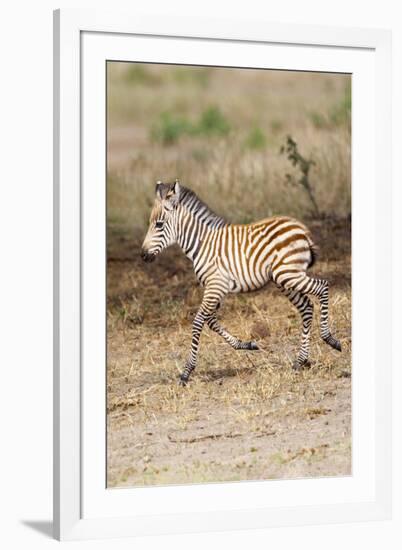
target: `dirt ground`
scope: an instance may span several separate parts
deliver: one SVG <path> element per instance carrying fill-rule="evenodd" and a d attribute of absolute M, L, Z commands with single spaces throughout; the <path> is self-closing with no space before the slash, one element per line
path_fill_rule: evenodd
<path fill-rule="evenodd" d="M 321 251 L 319 260 L 311 273 L 330 280 L 330 326 L 342 345 L 342 354 L 332 350 L 319 338 L 318 307 L 316 302 L 311 348 L 312 367 L 299 373 L 292 371 L 291 364 L 297 352 L 301 334 L 300 317 L 293 307 L 272 285 L 256 293 L 229 296 L 220 311 L 221 323 L 241 339 L 255 339 L 260 347 L 260 351 L 235 351 L 207 328 L 202 335 L 198 366 L 187 387 L 180 387 L 177 382 L 189 350 L 191 335 L 191 321 L 201 300 L 202 289 L 197 287 L 191 264 L 177 248 L 168 250 L 152 264 L 144 264 L 139 257 L 140 237 L 110 231 L 108 235 L 108 271 L 107 462 L 108 486 L 112 487 L 351 475 L 351 317 L 350 220 L 333 218 L 308 224 Z"/>

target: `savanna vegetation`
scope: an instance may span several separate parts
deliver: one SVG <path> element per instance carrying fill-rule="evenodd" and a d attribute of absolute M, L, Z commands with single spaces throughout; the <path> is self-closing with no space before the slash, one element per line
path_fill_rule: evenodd
<path fill-rule="evenodd" d="M 340 475 L 349 475 L 351 466 L 351 287 L 350 270 L 351 186 L 351 80 L 347 75 L 108 63 L 107 147 L 108 257 L 107 277 L 108 365 L 108 483 L 110 487 L 155 484 Z M 260 352 L 236 352 L 212 332 L 203 333 L 198 367 L 186 389 L 176 383 L 190 347 L 191 320 L 203 294 L 197 286 L 190 262 L 175 247 L 167 251 L 153 265 L 142 264 L 139 254 L 153 200 L 156 180 L 172 181 L 176 177 L 195 192 L 218 213 L 241 224 L 276 214 L 294 215 L 308 224 L 322 253 L 312 272 L 330 280 L 331 324 L 344 349 L 341 355 L 331 350 L 319 339 L 317 318 L 314 324 L 311 351 L 312 367 L 295 374 L 290 367 L 300 340 L 300 320 L 297 312 L 274 287 L 253 294 L 229 296 L 220 314 L 223 325 L 241 338 L 258 340 Z"/>

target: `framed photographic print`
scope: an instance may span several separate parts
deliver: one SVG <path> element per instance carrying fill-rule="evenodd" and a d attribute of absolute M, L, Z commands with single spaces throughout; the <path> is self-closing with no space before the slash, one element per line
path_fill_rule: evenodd
<path fill-rule="evenodd" d="M 390 517 L 391 489 L 390 449 L 391 445 L 391 293 L 383 278 L 391 266 L 390 85 L 390 35 L 387 31 L 296 26 L 220 20 L 152 18 L 73 10 L 55 12 L 55 160 L 55 357 L 54 388 L 55 432 L 54 519 L 56 539 L 70 539 L 235 529 L 379 519 Z"/>

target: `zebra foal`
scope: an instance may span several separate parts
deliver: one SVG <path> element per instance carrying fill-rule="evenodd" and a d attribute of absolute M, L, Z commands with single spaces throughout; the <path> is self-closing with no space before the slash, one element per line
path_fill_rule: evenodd
<path fill-rule="evenodd" d="M 301 222 L 288 217 L 276 216 L 248 224 L 231 224 L 216 214 L 189 189 L 183 186 L 176 180 L 175 184 L 157 182 L 155 202 L 151 212 L 148 231 L 142 246 L 142 258 L 146 261 L 152 261 L 163 250 L 176 242 L 192 262 L 197 279 L 204 289 L 202 302 L 193 321 L 191 350 L 180 378 L 182 384 L 186 384 L 196 365 L 200 336 L 205 324 L 222 337 L 235 349 L 258 350 L 257 344 L 252 341 L 243 341 L 232 335 L 218 323 L 216 312 L 227 293 L 247 292 L 259 289 L 272 280 L 298 310 L 302 320 L 302 340 L 298 355 L 292 366 L 296 371 L 308 364 L 310 337 L 313 314 L 313 304 L 308 295 L 318 296 L 320 304 L 320 333 L 323 340 L 334 349 L 341 351 L 340 342 L 331 335 L 328 323 L 328 281 L 308 277 L 306 270 L 314 264 L 317 251 L 309 231 Z"/>

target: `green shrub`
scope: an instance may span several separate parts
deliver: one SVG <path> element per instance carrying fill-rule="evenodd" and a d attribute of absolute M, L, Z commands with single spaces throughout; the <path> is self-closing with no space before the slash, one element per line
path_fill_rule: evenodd
<path fill-rule="evenodd" d="M 291 162 L 292 166 L 298 168 L 301 174 L 298 178 L 294 175 L 288 174 L 285 175 L 287 183 L 295 187 L 300 187 L 304 189 L 307 194 L 312 206 L 312 213 L 317 219 L 322 215 L 318 206 L 315 194 L 315 190 L 310 181 L 310 170 L 315 164 L 314 159 L 304 157 L 299 151 L 297 143 L 292 137 L 288 135 L 285 144 L 280 149 L 280 154 L 285 154 L 289 161 Z"/>
<path fill-rule="evenodd" d="M 170 145 L 176 143 L 181 136 L 185 135 L 214 136 L 225 136 L 230 130 L 230 125 L 218 107 L 210 107 L 202 112 L 198 122 L 195 125 L 186 118 L 182 116 L 176 116 L 168 112 L 163 112 L 160 116 L 159 120 L 151 127 L 151 138 L 165 145 Z"/>
<path fill-rule="evenodd" d="M 211 70 L 206 67 L 181 67 L 176 68 L 173 73 L 174 80 L 181 84 L 193 84 L 202 88 L 206 88 L 208 86 L 210 77 Z"/>
<path fill-rule="evenodd" d="M 159 121 L 151 127 L 151 136 L 154 141 L 158 141 L 165 145 L 171 145 L 177 142 L 182 135 L 190 133 L 192 129 L 190 122 L 184 117 L 174 117 L 170 112 L 165 112 L 160 115 Z"/>
<path fill-rule="evenodd" d="M 140 64 L 133 63 L 128 67 L 126 74 L 126 81 L 132 84 L 157 85 L 161 83 L 161 77 Z"/>
<path fill-rule="evenodd" d="M 198 123 L 194 128 L 193 133 L 201 135 L 218 135 L 223 136 L 228 134 L 230 130 L 230 126 L 226 118 L 218 107 L 212 106 L 203 111 L 203 112 Z"/>
<path fill-rule="evenodd" d="M 333 124 L 337 126 L 341 125 L 346 124 L 350 127 L 351 119 L 352 98 L 351 97 L 351 85 L 347 84 L 345 91 L 344 96 L 340 102 L 331 109 L 330 114 L 330 119 Z"/>
<path fill-rule="evenodd" d="M 254 150 L 259 149 L 263 149 L 266 145 L 267 141 L 264 132 L 259 127 L 255 126 L 256 127 L 252 128 L 247 137 L 245 143 L 246 147 Z"/>
<path fill-rule="evenodd" d="M 319 129 L 324 128 L 328 126 L 328 121 L 326 117 L 320 113 L 314 111 L 309 113 L 309 117 L 314 127 Z"/>
<path fill-rule="evenodd" d="M 343 98 L 336 104 L 332 106 L 326 114 L 319 113 L 314 111 L 309 114 L 310 119 L 314 126 L 319 129 L 326 128 L 330 128 L 334 126 L 347 126 L 350 130 L 351 116 L 351 87 L 349 83 L 345 90 Z"/>

